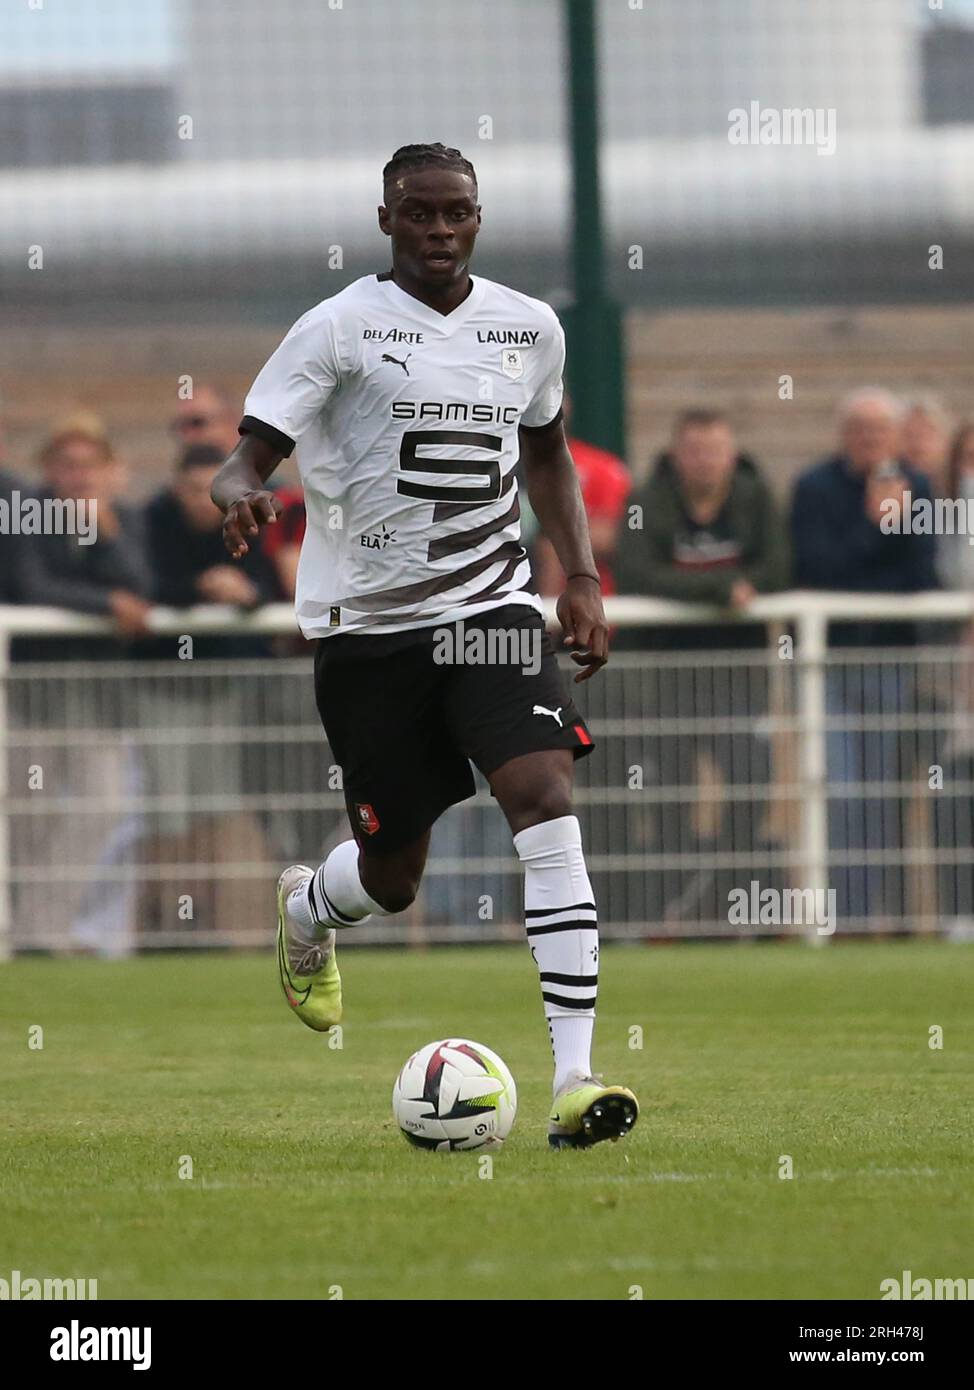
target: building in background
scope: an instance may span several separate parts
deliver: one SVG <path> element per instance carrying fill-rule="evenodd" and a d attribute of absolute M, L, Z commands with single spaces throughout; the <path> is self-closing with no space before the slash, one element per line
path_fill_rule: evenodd
<path fill-rule="evenodd" d="M 568 117 L 561 0 L 493 0 L 465 5 L 462 28 L 448 0 L 413 2 L 377 0 L 337 7 L 284 0 L 270 11 L 260 0 L 218 6 L 195 0 L 76 0 L 67 11 L 51 6 L 6 15 L 0 76 L 0 289 L 8 305 L 95 305 L 100 313 L 240 314 L 240 283 L 249 283 L 252 307 L 279 320 L 305 304 L 308 283 L 339 286 L 373 265 L 380 244 L 374 224 L 381 164 L 403 140 L 439 139 L 462 146 L 478 166 L 488 221 L 478 259 L 482 272 L 556 300 L 565 297 L 568 188 L 565 134 Z M 640 7 L 599 5 L 609 285 L 627 303 L 878 301 L 974 292 L 974 206 L 960 193 L 963 169 L 974 163 L 974 91 L 958 58 L 974 41 L 974 4 L 953 3 L 948 15 L 899 0 L 738 0 L 655 0 Z M 835 153 L 779 145 L 729 146 L 729 112 L 761 108 L 835 111 Z M 932 225 L 951 237 L 951 285 L 931 277 L 925 255 Z M 43 278 L 25 269 L 25 245 L 47 251 Z M 631 273 L 633 247 L 641 249 L 642 271 Z"/>

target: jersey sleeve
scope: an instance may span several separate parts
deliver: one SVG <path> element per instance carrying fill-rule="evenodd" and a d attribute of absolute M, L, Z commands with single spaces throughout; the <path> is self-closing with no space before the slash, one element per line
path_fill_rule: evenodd
<path fill-rule="evenodd" d="M 341 364 L 335 326 L 332 318 L 311 311 L 296 322 L 258 374 L 245 400 L 244 415 L 239 427 L 240 433 L 252 433 L 278 448 L 284 457 L 290 456 L 297 442 L 341 383 Z"/>
<path fill-rule="evenodd" d="M 548 346 L 544 373 L 534 396 L 520 418 L 519 425 L 529 428 L 541 428 L 554 422 L 560 413 L 563 396 L 563 375 L 565 363 L 565 338 L 563 329 L 556 316 L 552 314 L 553 326 Z"/>

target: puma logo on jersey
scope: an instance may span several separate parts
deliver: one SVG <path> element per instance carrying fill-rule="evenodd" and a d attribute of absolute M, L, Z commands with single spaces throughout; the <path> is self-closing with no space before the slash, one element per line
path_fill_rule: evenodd
<path fill-rule="evenodd" d="M 410 374 L 406 363 L 413 354 L 409 353 L 404 360 L 399 360 L 390 354 L 384 353 L 381 358 L 381 363 L 392 363 L 401 366 L 407 376 L 411 375 Z"/>
<path fill-rule="evenodd" d="M 551 710 L 537 704 L 533 708 L 533 714 L 538 715 L 546 715 L 551 717 L 555 720 L 559 727 L 563 727 L 562 721 L 560 715 L 563 707 L 559 707 L 555 710 Z"/>

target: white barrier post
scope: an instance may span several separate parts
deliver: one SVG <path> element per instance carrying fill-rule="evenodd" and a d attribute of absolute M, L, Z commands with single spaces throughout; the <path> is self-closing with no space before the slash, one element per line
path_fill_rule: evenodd
<path fill-rule="evenodd" d="M 803 872 L 803 887 L 810 888 L 817 894 L 829 888 L 826 714 L 826 670 L 828 617 L 813 605 L 795 614 L 799 656 L 800 776 L 802 790 L 801 833 Z M 823 945 L 830 938 L 812 927 L 806 935 L 811 944 Z"/>

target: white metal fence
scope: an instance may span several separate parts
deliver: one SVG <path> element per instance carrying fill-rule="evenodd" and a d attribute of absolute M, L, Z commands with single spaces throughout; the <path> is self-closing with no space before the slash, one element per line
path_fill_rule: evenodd
<path fill-rule="evenodd" d="M 598 744 L 596 756 L 577 763 L 577 804 L 606 938 L 822 934 L 759 908 L 761 892 L 834 890 L 838 933 L 927 931 L 974 920 L 974 670 L 971 645 L 957 634 L 974 615 L 974 595 L 936 593 L 906 597 L 794 592 L 757 599 L 744 617 L 662 600 L 609 599 L 609 618 L 618 628 L 762 623 L 770 638 L 759 650 L 620 651 L 598 678 L 574 689 Z M 124 954 L 134 949 L 265 944 L 273 922 L 273 883 L 283 862 L 320 859 L 331 844 L 348 836 L 341 782 L 314 708 L 310 654 L 246 660 L 10 661 L 11 640 L 19 635 L 76 636 L 110 632 L 104 620 L 26 607 L 0 607 L 0 953 L 36 949 Z M 347 935 L 358 941 L 487 940 L 521 936 L 521 874 L 504 820 L 480 778 L 478 795 L 447 813 L 436 827 L 421 895 L 411 911 Z M 155 610 L 151 624 L 159 634 L 295 634 L 291 607 L 274 604 L 244 618 L 227 609 Z M 930 639 L 915 648 L 828 648 L 828 623 L 839 619 L 928 623 Z M 742 894 L 755 909 L 745 924 L 727 906 Z"/>

